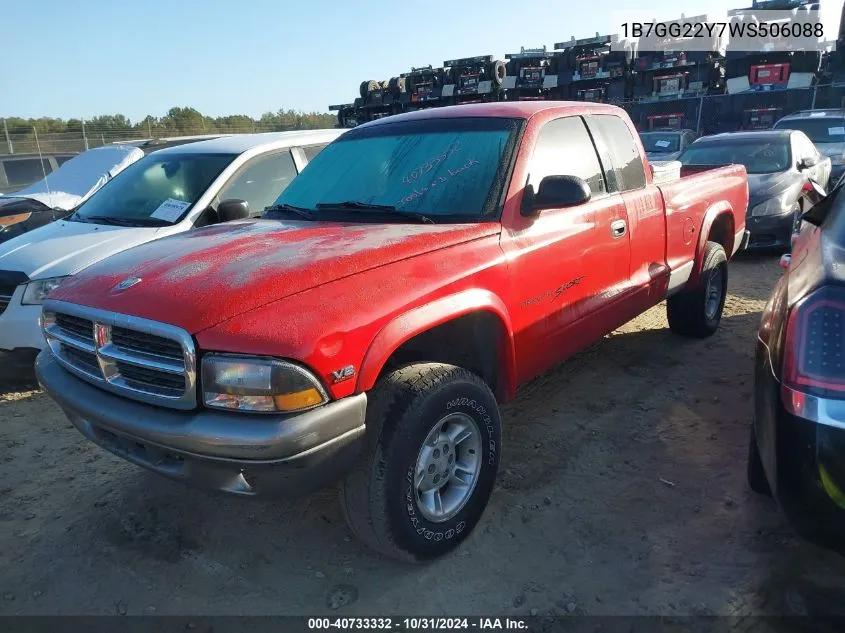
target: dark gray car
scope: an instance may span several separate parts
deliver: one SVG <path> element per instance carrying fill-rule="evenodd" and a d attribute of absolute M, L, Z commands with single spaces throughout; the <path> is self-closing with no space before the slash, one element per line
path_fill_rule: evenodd
<path fill-rule="evenodd" d="M 830 158 L 821 155 L 804 132 L 786 129 L 729 133 L 699 138 L 677 158 L 684 166 L 712 166 L 730 164 L 744 164 L 748 173 L 749 198 L 746 225 L 751 234 L 748 249 L 788 249 L 797 216 L 800 211 L 802 186 L 810 179 L 826 187 L 831 169 Z"/>
<path fill-rule="evenodd" d="M 682 151 L 689 145 L 694 142 L 696 135 L 692 130 L 682 129 L 684 130 L 673 130 L 642 132 L 639 135 L 643 144 L 647 157 L 651 161 L 669 161 L 676 160 Z"/>

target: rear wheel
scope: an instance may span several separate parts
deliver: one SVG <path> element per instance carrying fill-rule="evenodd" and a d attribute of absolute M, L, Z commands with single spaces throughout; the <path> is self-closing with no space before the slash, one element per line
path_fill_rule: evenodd
<path fill-rule="evenodd" d="M 765 472 L 757 443 L 756 432 L 752 423 L 750 432 L 747 463 L 747 478 L 749 486 L 755 493 L 771 496 L 771 490 Z"/>
<path fill-rule="evenodd" d="M 383 379 L 372 392 L 367 411 L 367 449 L 356 468 L 343 482 L 340 495 L 341 504 L 350 529 L 366 544 L 390 557 L 413 562 L 433 559 L 451 551 L 469 535 L 480 519 L 491 495 L 499 464 L 501 428 L 497 403 L 488 386 L 477 376 L 462 368 L 438 363 L 415 364 L 395 371 Z"/>
<path fill-rule="evenodd" d="M 717 331 L 721 318 L 727 293 L 728 276 L 727 259 L 723 246 L 715 242 L 708 242 L 705 250 L 703 266 L 699 283 L 695 288 L 675 294 L 667 300 L 667 316 L 671 331 L 680 335 L 697 338 L 707 338 Z"/>

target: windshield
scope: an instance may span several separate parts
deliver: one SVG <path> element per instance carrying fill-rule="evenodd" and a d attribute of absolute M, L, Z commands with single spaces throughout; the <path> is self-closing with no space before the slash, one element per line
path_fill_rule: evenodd
<path fill-rule="evenodd" d="M 790 129 L 802 131 L 815 143 L 841 143 L 845 142 L 845 119 L 840 118 L 821 117 L 812 119 L 798 119 L 783 121 L 774 126 L 777 129 Z"/>
<path fill-rule="evenodd" d="M 656 132 L 652 133 L 644 133 L 640 134 L 641 140 L 646 152 L 651 153 L 666 153 L 678 151 L 680 143 L 680 135 L 676 133 L 661 133 Z"/>
<path fill-rule="evenodd" d="M 231 154 L 168 154 L 150 154 L 124 170 L 78 208 L 72 220 L 143 226 L 163 226 L 173 224 L 181 220 L 214 180 L 236 157 Z"/>
<path fill-rule="evenodd" d="M 277 205 L 289 205 L 312 211 L 314 219 L 326 218 L 339 212 L 334 203 L 360 203 L 353 208 L 347 204 L 344 213 L 364 217 L 367 211 L 374 212 L 372 205 L 381 206 L 383 215 L 393 214 L 400 219 L 416 214 L 432 220 L 470 220 L 495 214 L 516 133 L 520 126 L 520 120 L 495 118 L 454 118 L 400 122 L 366 127 L 348 132 L 317 155 L 278 198 Z"/>
<path fill-rule="evenodd" d="M 743 164 L 749 174 L 759 174 L 780 172 L 790 168 L 790 154 L 788 139 L 771 139 L 765 140 L 761 140 L 738 142 L 711 142 L 690 145 L 677 159 L 684 165 L 705 166 L 718 166 L 732 164 Z"/>

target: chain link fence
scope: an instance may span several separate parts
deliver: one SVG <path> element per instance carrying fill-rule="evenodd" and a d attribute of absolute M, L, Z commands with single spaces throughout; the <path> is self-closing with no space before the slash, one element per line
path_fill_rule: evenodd
<path fill-rule="evenodd" d="M 58 132 L 38 132 L 35 127 L 22 132 L 19 125 L 13 132 L 9 130 L 4 120 L 0 120 L 0 156 L 15 154 L 34 154 L 75 153 L 102 146 L 116 143 L 199 135 L 228 134 L 246 134 L 304 129 L 319 127 L 331 127 L 336 124 L 336 119 L 327 115 L 326 119 L 332 122 L 328 125 L 318 125 L 298 124 L 284 125 L 255 123 L 242 125 L 220 127 L 203 125 L 189 126 L 182 125 L 177 129 L 168 129 L 164 126 L 155 124 L 135 126 L 131 129 L 119 130 L 94 126 L 80 126 L 78 130 Z"/>

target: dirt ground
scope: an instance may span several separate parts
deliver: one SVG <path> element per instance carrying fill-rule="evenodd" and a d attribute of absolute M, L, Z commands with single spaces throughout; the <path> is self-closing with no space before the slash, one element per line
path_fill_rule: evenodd
<path fill-rule="evenodd" d="M 84 440 L 49 399 L 37 391 L 24 391 L 4 358 L 0 363 L 0 512 L 0 614 L 308 614 L 371 615 L 395 613 L 487 615 L 570 614 L 845 614 L 845 559 L 798 541 L 771 501 L 748 492 L 744 472 L 751 411 L 753 343 L 761 309 L 780 271 L 775 257 L 744 257 L 731 264 L 731 286 L 720 333 L 705 342 L 679 339 L 668 332 L 663 305 L 649 312 L 526 387 L 504 411 L 505 434 L 500 482 L 479 528 L 455 554 L 426 566 L 410 567 L 379 558 L 350 538 L 331 490 L 303 500 L 263 503 L 196 492 L 121 461 Z"/>

